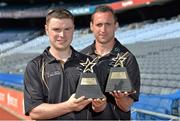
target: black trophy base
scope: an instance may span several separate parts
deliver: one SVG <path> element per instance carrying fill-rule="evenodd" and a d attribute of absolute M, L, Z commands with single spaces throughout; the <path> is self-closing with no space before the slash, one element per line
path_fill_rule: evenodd
<path fill-rule="evenodd" d="M 110 72 L 107 83 L 105 91 L 106 92 L 118 91 L 118 90 L 122 92 L 133 93 L 134 91 L 133 89 L 127 73 L 127 71 L 125 67 L 112 67 L 110 70 Z"/>
<path fill-rule="evenodd" d="M 80 77 L 80 78 L 76 92 L 75 98 L 80 98 L 78 97 L 85 96 L 87 98 L 103 98 L 105 97 L 102 92 L 98 82 L 97 81 L 96 77 L 94 73 L 82 73 Z"/>

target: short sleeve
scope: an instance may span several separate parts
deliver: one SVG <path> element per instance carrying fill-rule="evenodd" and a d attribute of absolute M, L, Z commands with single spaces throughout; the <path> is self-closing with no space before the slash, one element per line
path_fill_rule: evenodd
<path fill-rule="evenodd" d="M 29 115 L 29 112 L 35 107 L 43 103 L 43 99 L 44 97 L 43 93 L 43 89 L 40 76 L 40 70 L 38 66 L 35 62 L 31 61 L 31 62 L 27 64 L 26 70 L 24 76 L 24 101 L 25 115 Z"/>

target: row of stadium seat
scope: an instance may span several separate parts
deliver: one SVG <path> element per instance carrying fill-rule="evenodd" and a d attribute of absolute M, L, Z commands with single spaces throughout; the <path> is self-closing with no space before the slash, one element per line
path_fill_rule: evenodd
<path fill-rule="evenodd" d="M 15 89 L 22 90 L 23 88 L 23 76 L 21 75 L 16 74 L 12 74 L 0 73 L 0 85 L 3 86 Z"/>
<path fill-rule="evenodd" d="M 179 117 L 180 117 L 180 112 L 179 108 L 180 104 L 180 89 L 173 94 L 169 95 L 153 95 L 141 94 L 140 97 L 139 102 L 134 103 L 133 108 L 143 109 L 144 110 L 160 113 L 164 114 L 173 115 Z M 154 120 L 151 118 L 156 118 L 151 115 L 140 113 L 136 113 L 132 115 L 133 118 L 136 117 L 136 120 L 145 120 L 143 119 L 150 120 Z M 160 117 L 156 117 L 157 120 L 164 120 L 164 119 Z"/>

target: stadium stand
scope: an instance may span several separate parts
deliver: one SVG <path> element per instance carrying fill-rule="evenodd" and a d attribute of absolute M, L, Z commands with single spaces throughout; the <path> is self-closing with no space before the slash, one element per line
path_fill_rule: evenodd
<path fill-rule="evenodd" d="M 2 38 L 0 41 L 1 45 L 0 43 L 0 54 L 12 49 L 15 47 L 19 46 L 40 35 L 41 33 L 41 31 L 39 30 L 21 29 L 7 29 L 9 30 L 5 30 L 1 31 L 0 36 L 0 38 Z"/>
<path fill-rule="evenodd" d="M 17 75 L 19 74 L 12 74 L 0 73 L 0 85 L 3 86 L 15 89 L 22 90 L 23 88 L 22 84 L 23 86 L 23 78 L 22 74 Z"/>

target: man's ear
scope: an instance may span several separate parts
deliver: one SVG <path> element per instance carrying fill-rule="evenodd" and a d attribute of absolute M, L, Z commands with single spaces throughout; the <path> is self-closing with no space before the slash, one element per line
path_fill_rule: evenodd
<path fill-rule="evenodd" d="M 45 28 L 46 35 L 48 35 L 48 27 L 46 23 Z"/>
<path fill-rule="evenodd" d="M 93 31 L 93 26 L 92 28 L 93 24 L 91 20 L 90 25 L 90 30 Z"/>
<path fill-rule="evenodd" d="M 119 26 L 119 23 L 117 21 L 115 24 L 115 30 L 117 30 Z"/>

